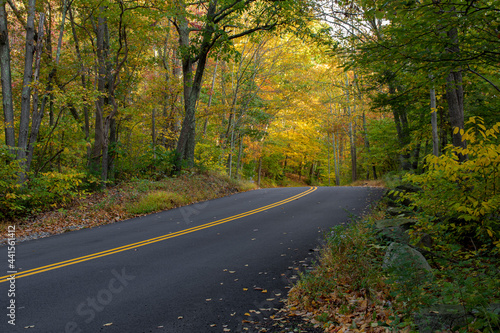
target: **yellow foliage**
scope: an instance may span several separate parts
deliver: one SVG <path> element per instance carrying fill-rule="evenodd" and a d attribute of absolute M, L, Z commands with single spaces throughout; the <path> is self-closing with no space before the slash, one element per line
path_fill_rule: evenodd
<path fill-rule="evenodd" d="M 431 155 L 426 157 L 427 172 L 421 175 L 408 175 L 406 179 L 418 184 L 425 190 L 421 194 L 413 194 L 415 205 L 434 215 L 440 215 L 458 219 L 463 223 L 449 224 L 452 233 L 459 237 L 478 237 L 497 241 L 500 234 L 499 228 L 500 186 L 500 145 L 496 135 L 499 131 L 500 123 L 496 124 L 489 129 L 485 127 L 482 118 L 472 116 L 466 124 L 468 128 L 466 131 L 455 128 L 453 132 L 462 134 L 462 138 L 467 141 L 467 148 L 448 146 L 444 155 L 438 157 Z M 469 156 L 466 161 L 460 162 L 457 156 L 464 155 Z"/>

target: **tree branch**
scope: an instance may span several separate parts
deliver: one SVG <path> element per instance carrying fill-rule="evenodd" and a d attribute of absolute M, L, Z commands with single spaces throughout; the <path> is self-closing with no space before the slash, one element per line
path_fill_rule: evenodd
<path fill-rule="evenodd" d="M 498 87 L 493 83 L 485 77 L 479 73 L 471 69 L 469 65 L 468 66 L 468 71 L 469 71 L 475 74 L 487 82 L 491 85 L 498 91 L 500 92 L 500 88 Z"/>
<path fill-rule="evenodd" d="M 12 9 L 16 17 L 20 23 L 24 26 L 26 26 L 26 22 L 19 11 L 15 5 L 12 1 L 13 0 L 7 0 L 7 1 L 9 5 Z"/>

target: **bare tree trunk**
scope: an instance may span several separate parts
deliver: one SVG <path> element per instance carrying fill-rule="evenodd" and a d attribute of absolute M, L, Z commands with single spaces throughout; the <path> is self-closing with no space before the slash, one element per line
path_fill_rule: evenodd
<path fill-rule="evenodd" d="M 35 29 L 34 25 L 35 13 L 35 0 L 29 0 L 28 5 L 28 17 L 26 27 L 25 63 L 24 67 L 23 84 L 21 95 L 21 110 L 18 140 L 18 146 L 17 159 L 22 160 L 26 159 L 30 118 L 31 96 L 31 87 L 33 72 L 34 46 Z M 21 182 L 25 182 L 26 176 L 25 174 L 20 177 Z M 26 168 L 26 163 L 24 163 L 24 164 Z"/>
<path fill-rule="evenodd" d="M 39 109 L 38 101 L 39 99 L 39 94 L 38 89 L 35 85 L 33 97 L 33 110 L 31 130 L 30 138 L 28 148 L 26 166 L 26 171 L 27 173 L 30 169 L 34 151 L 34 147 L 36 143 L 43 115 L 43 107 Z M 36 48 L 35 49 L 36 54 L 35 63 L 35 71 L 33 81 L 35 84 L 39 82 L 40 67 L 40 63 L 43 50 L 43 46 L 44 22 L 45 14 L 40 14 L 39 20 L 39 24 Z"/>
<path fill-rule="evenodd" d="M 450 124 L 453 129 L 457 128 L 463 130 L 464 128 L 463 94 L 462 81 L 462 74 L 460 70 L 449 74 L 447 78 L 447 90 L 446 95 L 448 104 L 448 108 L 450 120 Z M 452 140 L 453 146 L 458 147 L 466 148 L 467 144 L 465 140 L 463 140 L 460 131 L 457 132 L 453 131 L 452 136 Z M 467 159 L 466 155 L 459 154 L 459 160 L 463 161 Z"/>
<path fill-rule="evenodd" d="M 1 74 L 2 96 L 4 116 L 5 138 L 6 145 L 10 148 L 10 152 L 14 154 L 15 141 L 14 120 L 11 71 L 10 56 L 10 51 L 8 31 L 7 21 L 6 2 L 5 0 L 0 0 L 0 62 Z"/>
<path fill-rule="evenodd" d="M 231 132 L 230 139 L 229 147 L 229 151 L 227 161 L 227 172 L 230 178 L 231 176 L 232 178 L 232 165 L 234 146 L 234 127 Z"/>
<path fill-rule="evenodd" d="M 211 105 L 213 96 L 215 83 L 217 70 L 218 64 L 218 57 L 215 64 L 213 75 L 212 78 L 212 82 L 210 91 L 209 98 L 207 105 L 205 116 L 206 117 L 205 120 L 203 128 L 203 136 L 207 135 L 206 134 L 208 123 L 208 115 L 209 109 Z"/>
<path fill-rule="evenodd" d="M 435 156 L 439 156 L 439 146 L 438 127 L 437 120 L 436 101 L 435 90 L 433 86 L 430 90 L 430 97 L 431 117 L 432 135 L 433 149 L 433 153 Z"/>
<path fill-rule="evenodd" d="M 331 167 L 330 152 L 329 135 L 327 132 L 327 152 L 328 170 L 328 186 L 331 186 L 331 175 L 330 177 L 331 171 Z"/>
<path fill-rule="evenodd" d="M 339 165 L 340 161 L 339 150 L 337 146 L 338 143 L 336 141 L 334 132 L 332 132 L 332 143 L 334 151 L 334 162 L 335 172 L 336 186 L 340 186 L 340 180 Z"/>
<path fill-rule="evenodd" d="M 351 168 L 352 180 L 353 182 L 357 180 L 357 164 L 356 155 L 355 130 L 355 124 L 353 127 L 353 116 L 351 110 L 350 102 L 349 85 L 349 81 L 346 72 L 346 90 L 345 88 L 347 103 L 347 108 L 349 120 L 349 133 L 350 141 L 351 163 Z"/>
<path fill-rule="evenodd" d="M 450 124 L 453 130 L 458 127 L 459 131 L 464 129 L 464 96 L 462 80 L 462 70 L 459 68 L 450 72 L 446 79 L 447 83 L 446 97 L 448 102 L 448 108 L 450 120 Z M 456 54 L 457 56 L 460 51 L 458 36 L 458 30 L 456 27 L 452 27 L 447 33 L 449 39 L 452 45 L 446 48 L 447 52 Z M 462 136 L 460 132 L 453 131 L 452 136 L 452 142 L 455 147 L 467 148 L 467 144 L 465 140 L 462 140 Z M 467 155 L 458 154 L 459 161 L 464 161 L 467 159 Z M 454 7 L 451 11 L 455 11 Z"/>
<path fill-rule="evenodd" d="M 240 176 L 241 160 L 243 149 L 243 138 L 241 134 L 239 136 L 239 147 L 237 160 L 236 173 L 236 178 L 240 180 Z"/>
<path fill-rule="evenodd" d="M 262 164 L 262 156 L 259 157 L 258 174 L 258 179 L 257 184 L 260 188 L 261 184 L 261 180 Z"/>
<path fill-rule="evenodd" d="M 410 143 L 411 139 L 406 110 L 399 105 L 392 105 L 392 111 L 398 137 L 399 144 L 401 149 L 403 149 Z M 402 170 L 410 170 L 411 168 L 410 157 L 412 156 L 407 152 L 403 152 L 399 154 L 400 165 Z M 389 84 L 389 94 L 393 96 L 396 92 L 396 89 L 391 81 Z"/>
<path fill-rule="evenodd" d="M 71 8 L 68 8 L 72 31 L 73 38 L 75 42 L 75 48 L 78 60 L 80 64 L 81 78 L 81 82 L 82 88 L 86 89 L 86 82 L 87 82 L 85 74 L 85 70 L 83 60 L 81 55 L 78 36 L 76 32 L 75 24 Z M 84 118 L 84 126 L 85 140 L 87 143 L 87 164 L 90 165 L 91 163 L 92 149 L 90 143 L 90 128 L 89 109 L 86 102 L 83 106 Z M 63 35 L 61 33 L 60 37 Z"/>
<path fill-rule="evenodd" d="M 152 114 L 152 129 L 151 127 L 152 133 L 152 141 L 153 155 L 153 159 L 156 159 L 156 138 L 155 118 L 155 113 L 156 109 L 154 108 L 153 107 Z"/>
<path fill-rule="evenodd" d="M 107 19 L 101 15 L 104 9 L 100 8 L 101 12 L 98 21 L 97 27 L 95 27 L 96 33 L 98 67 L 97 76 L 97 87 L 100 94 L 96 101 L 95 118 L 95 124 L 94 143 L 91 154 L 91 169 L 96 173 L 98 173 L 101 166 L 105 164 L 107 169 L 107 162 L 103 161 L 107 158 L 107 149 L 105 146 L 106 137 L 105 139 L 104 116 L 105 98 L 104 96 L 107 92 L 106 85 L 106 81 L 108 77 L 106 62 L 108 55 L 109 46 L 106 42 L 107 26 Z M 101 175 L 107 175 L 107 171 L 101 170 Z"/>

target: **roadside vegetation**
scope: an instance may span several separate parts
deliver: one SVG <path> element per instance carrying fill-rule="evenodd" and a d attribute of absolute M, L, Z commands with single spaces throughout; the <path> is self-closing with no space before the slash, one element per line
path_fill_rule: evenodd
<path fill-rule="evenodd" d="M 7 219 L 0 220 L 1 242 L 5 242 L 8 225 L 16 225 L 16 236 L 19 241 L 47 236 L 85 228 L 91 228 L 143 215 L 229 195 L 237 192 L 250 190 L 256 188 L 255 184 L 247 181 L 239 181 L 214 172 L 193 172 L 183 172 L 180 176 L 165 178 L 158 180 L 137 178 L 107 188 L 101 191 L 88 192 L 78 187 L 69 192 L 64 200 L 43 202 L 44 206 L 31 204 L 30 196 L 20 198 L 15 204 L 23 208 L 23 214 Z"/>
<path fill-rule="evenodd" d="M 303 274 L 289 294 L 287 311 L 289 316 L 302 316 L 310 323 L 329 332 L 498 332 L 500 327 L 500 244 L 498 233 L 500 226 L 499 200 L 500 196 L 500 147 L 496 138 L 500 123 L 487 130 L 481 119 L 471 118 L 467 124 L 468 128 L 463 135 L 468 141 L 468 148 L 457 148 L 450 145 L 440 157 L 429 155 L 426 159 L 426 171 L 417 175 L 408 173 L 400 179 L 386 178 L 392 187 L 371 214 L 341 226 L 334 227 L 327 236 L 317 265 L 312 272 Z M 419 251 L 407 256 L 398 253 L 399 263 L 393 259 L 395 244 L 409 247 L 403 251 Z M 459 162 L 459 155 L 468 155 L 468 161 Z M 424 265 L 413 258 L 423 254 Z"/>

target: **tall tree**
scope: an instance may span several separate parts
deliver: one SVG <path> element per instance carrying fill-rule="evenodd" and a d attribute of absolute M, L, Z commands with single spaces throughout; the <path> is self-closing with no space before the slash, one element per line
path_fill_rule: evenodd
<path fill-rule="evenodd" d="M 5 142 L 7 146 L 11 148 L 11 153 L 13 153 L 13 147 L 15 147 L 14 115 L 13 104 L 11 70 L 10 51 L 7 14 L 6 7 L 7 0 L 0 0 L 0 64 L 1 74 L 2 96 L 4 116 L 5 136 Z"/>
<path fill-rule="evenodd" d="M 227 0 L 221 1 L 215 0 L 203 1 L 191 6 L 183 0 L 178 0 L 175 5 L 177 14 L 173 17 L 172 21 L 178 32 L 182 63 L 184 94 L 184 108 L 185 114 L 176 150 L 178 155 L 177 162 L 177 168 L 181 166 L 182 161 L 186 161 L 188 166 L 192 166 L 194 162 L 194 155 L 196 131 L 196 105 L 199 98 L 203 76 L 210 51 L 215 48 L 229 51 L 232 40 L 248 35 L 261 30 L 271 30 L 280 25 L 288 24 L 302 19 L 305 13 L 305 3 L 290 0 L 271 2 L 256 0 Z"/>

